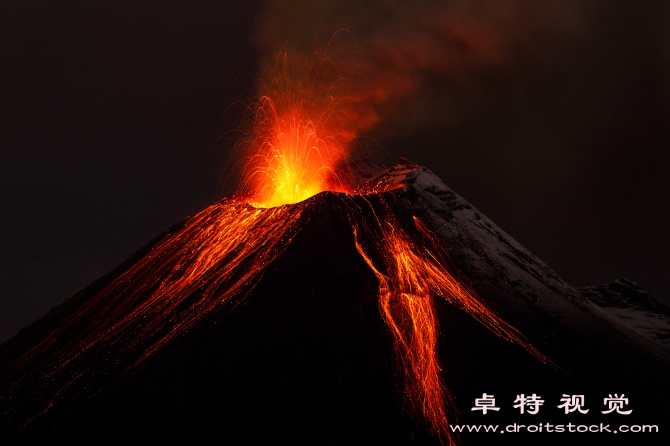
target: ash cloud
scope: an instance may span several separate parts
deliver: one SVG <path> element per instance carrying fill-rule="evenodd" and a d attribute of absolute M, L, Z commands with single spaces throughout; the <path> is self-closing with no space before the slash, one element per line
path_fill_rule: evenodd
<path fill-rule="evenodd" d="M 278 49 L 286 46 L 308 57 L 313 53 L 323 54 L 327 43 L 331 41 L 327 53 L 341 74 L 352 82 L 363 102 L 368 105 L 373 121 L 379 121 L 384 132 L 407 132 L 418 126 L 441 125 L 473 114 L 472 107 L 491 106 L 482 102 L 482 91 L 493 85 L 498 88 L 500 83 L 510 83 L 526 63 L 533 63 L 540 67 L 561 68 L 556 62 L 566 47 L 583 41 L 586 30 L 587 12 L 582 2 L 571 0 L 551 0 L 540 2 L 529 0 L 498 0 L 412 1 L 390 0 L 370 2 L 343 0 L 307 1 L 269 0 L 259 16 L 254 42 L 260 53 L 262 66 L 270 64 L 272 56 Z"/>

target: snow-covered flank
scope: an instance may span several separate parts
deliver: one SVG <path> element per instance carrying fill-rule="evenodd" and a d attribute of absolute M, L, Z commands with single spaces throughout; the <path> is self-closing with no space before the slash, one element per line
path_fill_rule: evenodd
<path fill-rule="evenodd" d="M 472 280 L 502 281 L 513 289 L 515 294 L 541 310 L 558 317 L 566 312 L 573 312 L 571 307 L 577 306 L 583 309 L 586 302 L 577 290 L 565 282 L 548 266 L 465 200 L 450 189 L 435 174 L 421 167 L 407 175 L 405 182 L 418 192 L 418 197 L 413 206 L 420 212 L 424 206 L 427 216 L 422 218 L 432 224 L 432 228 L 448 245 L 448 250 L 452 256 L 466 256 L 457 263 L 470 266 L 468 273 Z"/>
<path fill-rule="evenodd" d="M 610 284 L 578 288 L 582 295 L 590 301 L 597 310 L 601 312 L 603 316 L 660 344 L 670 351 L 670 308 L 659 302 L 634 282 L 624 279 L 620 279 Z"/>
<path fill-rule="evenodd" d="M 400 183 L 405 187 L 391 191 L 396 199 L 405 198 L 411 203 L 412 213 L 419 218 L 439 237 L 454 263 L 470 280 L 478 293 L 508 321 L 538 342 L 549 344 L 553 342 L 553 335 L 546 325 L 546 315 L 588 338 L 606 344 L 615 337 L 625 344 L 668 358 L 667 319 L 662 314 L 652 313 L 640 307 L 631 308 L 603 307 L 596 305 L 579 290 L 565 282 L 548 266 L 465 200 L 450 189 L 431 171 L 401 158 L 398 164 L 368 180 L 367 184 L 389 186 Z"/>

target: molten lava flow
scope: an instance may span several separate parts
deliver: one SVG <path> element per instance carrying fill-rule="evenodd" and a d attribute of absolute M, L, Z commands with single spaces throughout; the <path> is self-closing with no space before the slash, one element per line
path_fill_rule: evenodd
<path fill-rule="evenodd" d="M 548 362 L 547 358 L 530 345 L 523 335 L 500 319 L 484 304 L 478 299 L 474 291 L 457 279 L 450 267 L 446 253 L 420 220 L 414 217 L 414 235 L 410 234 L 397 219 L 390 207 L 385 203 L 382 195 L 378 195 L 381 209 L 374 209 L 370 201 L 366 200 L 375 218 L 365 218 L 363 209 L 352 200 L 348 202 L 349 219 L 354 231 L 356 247 L 379 281 L 379 304 L 382 315 L 393 336 L 396 353 L 405 383 L 405 400 L 412 412 L 425 420 L 431 432 L 451 444 L 455 444 L 449 429 L 446 411 L 451 405 L 451 399 L 441 380 L 441 371 L 437 354 L 438 327 L 434 296 L 439 296 L 472 315 L 496 334 L 519 344 L 543 362 Z"/>
<path fill-rule="evenodd" d="M 167 344 L 213 314 L 234 306 L 253 288 L 268 266 L 284 251 L 300 228 L 304 211 L 314 205 L 311 201 L 269 209 L 255 208 L 234 195 L 188 219 L 183 227 L 156 244 L 148 254 L 102 290 L 81 304 L 77 311 L 65 318 L 40 342 L 22 356 L 12 366 L 15 389 L 36 379 L 45 389 L 53 385 L 58 387 L 57 396 L 83 375 L 80 371 L 85 370 L 92 364 L 99 364 L 94 374 L 133 370 Z M 111 351 L 118 352 L 115 361 L 103 361 Z M 53 393 L 45 403 L 51 406 L 55 397 Z"/>
<path fill-rule="evenodd" d="M 242 188 L 244 192 L 252 192 L 255 202 L 264 207 L 272 207 L 302 201 L 324 190 L 345 192 L 350 190 L 334 172 L 335 166 L 349 155 L 349 144 L 362 125 L 357 112 L 359 105 L 347 91 L 350 86 L 345 80 L 336 78 L 328 59 L 319 60 L 314 68 L 289 63 L 289 55 L 285 52 L 279 54 L 276 66 L 266 74 L 272 79 L 260 86 L 261 94 L 252 106 L 254 116 L 250 136 L 238 142 L 238 146 L 246 156 Z"/>

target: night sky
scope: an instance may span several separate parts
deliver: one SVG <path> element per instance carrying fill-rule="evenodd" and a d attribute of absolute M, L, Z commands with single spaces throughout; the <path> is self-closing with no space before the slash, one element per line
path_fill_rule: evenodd
<path fill-rule="evenodd" d="M 362 92 L 381 84 L 396 93 L 370 104 L 380 121 L 364 134 L 379 161 L 391 165 L 401 155 L 434 171 L 452 188 L 553 268 L 565 281 L 577 286 L 607 283 L 623 277 L 636 281 L 660 300 L 670 304 L 670 232 L 670 154 L 670 9 L 665 2 L 599 1 L 585 6 L 576 1 L 492 0 L 412 3 L 411 9 L 396 1 L 379 1 L 364 5 L 345 0 L 238 2 L 202 0 L 61 2 L 6 0 L 0 7 L 0 341 L 4 341 L 59 302 L 110 270 L 166 228 L 213 203 L 227 191 L 221 187 L 228 157 L 229 104 L 254 94 L 253 79 L 283 43 L 299 52 L 322 48 L 337 29 L 346 27 L 356 41 L 356 56 L 341 56 L 341 68 Z M 353 46 L 343 38 L 340 54 Z"/>

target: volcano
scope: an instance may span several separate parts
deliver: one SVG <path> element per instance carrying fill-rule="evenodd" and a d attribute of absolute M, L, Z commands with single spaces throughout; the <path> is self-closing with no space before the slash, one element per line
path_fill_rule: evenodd
<path fill-rule="evenodd" d="M 481 444 L 594 443 L 666 444 L 670 369 L 670 310 L 625 278 L 608 285 L 574 288 L 426 169 L 404 159 L 388 170 L 366 161 L 351 162 L 340 168 L 353 192 L 322 192 L 298 203 L 266 208 L 254 206 L 240 196 L 232 195 L 167 230 L 111 272 L 70 297 L 0 347 L 2 436 L 16 444 Z M 568 425 L 657 426 L 657 431 L 630 433 L 587 432 L 533 433 L 516 425 Z M 513 405 L 520 394 L 541 396 L 544 403 L 537 414 L 522 413 Z M 565 411 L 558 406 L 565 395 L 583 395 L 588 413 Z M 614 395 L 625 397 L 629 414 L 606 412 L 603 400 Z M 476 411 L 476 399 L 494 395 L 498 411 Z M 467 425 L 496 425 L 496 432 L 472 432 L 456 428 Z"/>

